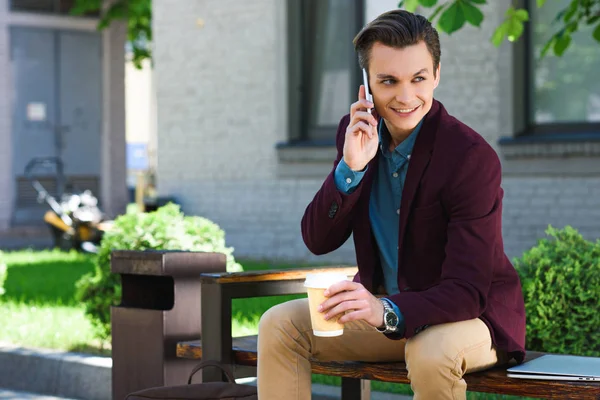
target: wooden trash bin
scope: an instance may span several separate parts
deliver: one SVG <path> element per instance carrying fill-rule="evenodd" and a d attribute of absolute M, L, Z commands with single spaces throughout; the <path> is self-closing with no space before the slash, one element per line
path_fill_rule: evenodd
<path fill-rule="evenodd" d="M 226 272 L 226 255 L 219 253 L 185 252 L 181 251 L 113 251 L 111 258 L 111 272 L 120 275 L 122 282 L 122 298 L 120 304 L 111 308 L 112 341 L 112 392 L 113 400 L 123 400 L 129 393 L 150 387 L 185 384 L 191 370 L 196 362 L 176 358 L 176 346 L 178 342 L 201 338 L 201 318 L 200 307 L 201 299 L 199 274 L 203 272 Z"/>

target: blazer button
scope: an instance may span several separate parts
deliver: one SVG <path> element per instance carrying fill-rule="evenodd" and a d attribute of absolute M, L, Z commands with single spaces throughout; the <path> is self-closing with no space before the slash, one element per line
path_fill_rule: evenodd
<path fill-rule="evenodd" d="M 424 326 L 417 327 L 415 330 L 415 335 L 419 333 L 429 327 L 429 325 L 422 325 Z"/>
<path fill-rule="evenodd" d="M 329 218 L 332 219 L 334 218 L 339 208 L 338 204 L 334 201 L 330 206 L 330 208 L 328 214 Z"/>

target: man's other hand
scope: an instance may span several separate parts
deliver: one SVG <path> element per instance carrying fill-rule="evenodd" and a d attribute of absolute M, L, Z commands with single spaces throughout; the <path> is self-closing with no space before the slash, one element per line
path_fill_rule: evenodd
<path fill-rule="evenodd" d="M 325 313 L 325 318 L 330 319 L 340 315 L 338 322 L 342 323 L 358 320 L 364 320 L 371 325 L 375 327 L 381 327 L 383 324 L 384 309 L 381 301 L 368 291 L 362 284 L 350 281 L 344 281 L 331 285 L 324 293 L 328 299 L 320 305 L 319 311 Z"/>

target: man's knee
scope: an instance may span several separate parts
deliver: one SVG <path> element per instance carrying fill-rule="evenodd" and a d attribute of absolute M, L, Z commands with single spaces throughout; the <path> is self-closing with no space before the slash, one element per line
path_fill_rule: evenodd
<path fill-rule="evenodd" d="M 405 356 L 409 377 L 416 378 L 420 376 L 424 377 L 438 374 L 457 373 L 457 354 L 453 351 L 452 346 L 444 335 L 437 335 L 433 332 L 424 331 L 407 341 L 405 349 Z"/>
<path fill-rule="evenodd" d="M 308 303 L 305 299 L 290 301 L 273 306 L 262 315 L 259 322 L 259 337 L 271 336 L 284 334 L 295 339 L 304 331 L 307 329 L 307 322 L 310 329 L 310 317 L 308 314 Z"/>
<path fill-rule="evenodd" d="M 265 312 L 261 317 L 259 321 L 259 333 L 264 331 L 265 332 L 271 331 L 272 329 L 276 328 L 281 318 L 285 314 L 281 311 L 282 307 L 281 308 L 282 304 L 279 304 L 272 307 Z"/>

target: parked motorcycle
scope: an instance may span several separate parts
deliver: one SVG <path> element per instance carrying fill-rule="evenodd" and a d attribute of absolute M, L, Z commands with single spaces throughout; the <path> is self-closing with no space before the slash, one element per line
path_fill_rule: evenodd
<path fill-rule="evenodd" d="M 75 249 L 82 252 L 97 253 L 103 234 L 112 227 L 113 221 L 105 220 L 105 215 L 98 206 L 98 198 L 89 190 L 64 192 L 65 181 L 63 164 L 61 159 L 57 157 L 42 157 L 32 159 L 25 168 L 25 175 L 38 194 L 38 202 L 45 202 L 51 207 L 44 215 L 44 221 L 49 227 L 53 238 L 54 246 L 63 250 Z M 57 181 L 57 198 L 51 195 L 34 175 L 34 170 L 41 168 L 47 169 L 49 167 L 54 167 Z"/>

